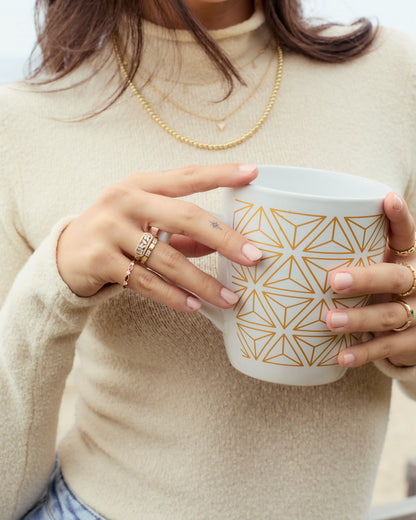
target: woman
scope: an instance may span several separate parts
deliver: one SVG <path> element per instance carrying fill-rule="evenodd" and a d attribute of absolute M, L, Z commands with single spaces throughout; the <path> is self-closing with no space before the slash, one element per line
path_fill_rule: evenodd
<path fill-rule="evenodd" d="M 415 208 L 414 177 L 416 169 L 416 48 L 406 37 L 381 28 L 377 35 L 366 20 L 348 29 L 308 26 L 295 0 L 182 0 L 95 2 L 38 2 L 44 16 L 39 37 L 43 58 L 37 85 L 5 87 L 1 92 L 1 203 L 2 287 L 0 382 L 1 481 L 0 508 L 2 520 L 53 518 L 126 520 L 135 519 L 366 519 L 388 417 L 392 377 L 397 379 L 408 395 L 416 397 L 416 324 L 403 306 L 392 300 L 392 293 L 404 295 L 409 308 L 416 305 L 414 272 L 399 261 L 414 266 L 414 223 L 403 197 Z M 233 306 L 238 296 L 215 280 L 215 250 L 242 265 L 256 265 L 262 251 L 209 215 L 220 208 L 216 187 L 245 185 L 256 177 L 258 163 L 297 165 L 342 171 L 377 179 L 393 188 L 384 204 L 391 225 L 385 264 L 345 269 L 332 275 L 332 290 L 341 294 L 373 293 L 379 301 L 362 310 L 330 311 L 327 317 L 328 328 L 337 332 L 374 332 L 339 355 L 339 364 L 353 368 L 339 381 L 330 385 L 303 388 L 268 384 L 240 374 L 227 363 L 220 332 L 197 311 L 202 298 L 223 309 Z M 63 388 L 73 363 L 76 344 L 78 357 L 77 378 L 78 401 L 75 424 L 59 442 L 55 469 L 55 435 Z M 142 233 L 159 229 L 173 234 L 169 245 Z M 147 264 L 134 246 L 149 237 Z M 260 121 L 273 92 L 278 92 L 275 107 Z"/>

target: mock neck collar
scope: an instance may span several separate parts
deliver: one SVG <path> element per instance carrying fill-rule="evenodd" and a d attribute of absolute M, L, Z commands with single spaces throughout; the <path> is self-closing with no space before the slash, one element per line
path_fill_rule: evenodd
<path fill-rule="evenodd" d="M 235 25 L 220 29 L 208 31 L 211 37 L 220 45 L 224 40 L 231 39 L 246 35 L 258 29 L 265 21 L 264 13 L 257 2 L 256 7 L 251 16 L 247 20 Z M 153 23 L 145 19 L 142 25 L 145 37 L 178 42 L 189 43 L 195 43 L 193 35 L 189 30 L 175 29 L 170 29 Z"/>
<path fill-rule="evenodd" d="M 139 70 L 142 76 L 167 76 L 182 82 L 193 81 L 205 82 L 216 78 L 220 74 L 215 66 L 195 39 L 191 31 L 171 29 L 143 20 L 143 50 L 141 66 Z M 216 41 L 218 45 L 236 67 L 249 60 L 265 47 L 270 39 L 270 34 L 265 28 L 265 17 L 263 11 L 256 1 L 256 7 L 250 18 L 238 24 L 226 28 L 209 31 L 210 36 Z"/>

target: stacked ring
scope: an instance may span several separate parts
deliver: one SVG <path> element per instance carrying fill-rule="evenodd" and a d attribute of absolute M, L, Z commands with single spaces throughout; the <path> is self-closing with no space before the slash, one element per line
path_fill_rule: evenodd
<path fill-rule="evenodd" d="M 394 255 L 399 256 L 406 257 L 404 256 L 409 256 L 414 253 L 416 252 L 416 234 L 415 237 L 415 241 L 413 245 L 409 248 L 405 250 L 398 250 L 393 248 L 388 244 L 390 243 L 387 244 L 390 250 Z"/>
<path fill-rule="evenodd" d="M 154 237 L 151 233 L 147 232 L 145 232 L 142 236 L 135 249 L 135 254 L 134 258 L 137 263 L 143 256 L 147 250 L 152 241 Z"/>
<path fill-rule="evenodd" d="M 413 283 L 410 289 L 409 290 L 399 294 L 398 296 L 401 297 L 405 297 L 411 295 L 416 289 L 416 271 L 411 264 L 404 263 L 399 264 L 402 265 L 406 267 L 411 271 L 413 278 Z"/>
<path fill-rule="evenodd" d="M 123 289 L 126 289 L 127 287 L 130 275 L 133 270 L 135 263 L 133 260 L 129 265 L 123 282 Z"/>
<path fill-rule="evenodd" d="M 146 263 L 151 253 L 158 242 L 158 238 L 152 235 L 152 233 L 147 232 L 144 233 L 136 247 L 135 252 L 134 261 L 143 265 Z"/>
<path fill-rule="evenodd" d="M 151 253 L 155 247 L 158 241 L 158 238 L 154 236 L 151 242 L 144 253 L 143 254 L 139 259 L 141 264 L 144 265 L 147 261 L 150 256 Z"/>
<path fill-rule="evenodd" d="M 414 312 L 413 310 L 408 303 L 403 300 L 399 298 L 394 298 L 394 302 L 398 303 L 406 310 L 408 319 L 406 323 L 400 327 L 392 329 L 395 332 L 400 332 L 405 330 L 410 327 L 414 317 Z"/>

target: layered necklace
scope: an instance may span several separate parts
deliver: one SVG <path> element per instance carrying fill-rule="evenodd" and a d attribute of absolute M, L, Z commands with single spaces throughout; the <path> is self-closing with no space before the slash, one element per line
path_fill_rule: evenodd
<path fill-rule="evenodd" d="M 201 142 L 195 139 L 182 135 L 171 127 L 158 115 L 133 82 L 129 78 L 127 70 L 127 65 L 121 55 L 120 49 L 117 36 L 114 33 L 113 38 L 114 50 L 118 61 L 121 73 L 125 78 L 130 89 L 146 111 L 155 122 L 167 133 L 179 141 L 190 146 L 201 149 L 214 151 L 230 149 L 241 144 L 253 136 L 261 127 L 268 117 L 274 105 L 281 82 L 283 67 L 283 51 L 278 43 L 276 48 L 277 62 L 274 85 L 268 101 L 264 110 L 253 127 L 239 137 L 229 142 L 214 144 Z M 237 107 L 221 118 L 210 117 L 195 113 L 180 105 L 175 101 L 169 98 L 153 85 L 149 84 L 152 89 L 160 95 L 162 95 L 175 107 L 190 115 L 216 123 L 218 130 L 223 130 L 226 125 L 226 120 L 236 113 L 257 91 L 270 70 L 274 56 L 273 54 L 264 73 L 254 88 Z"/>

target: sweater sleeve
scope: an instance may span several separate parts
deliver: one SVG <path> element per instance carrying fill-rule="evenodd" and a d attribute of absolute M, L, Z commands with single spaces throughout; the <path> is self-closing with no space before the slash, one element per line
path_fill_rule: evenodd
<path fill-rule="evenodd" d="M 410 63 L 410 67 L 408 77 L 406 95 L 406 109 L 403 123 L 405 127 L 404 135 L 408 137 L 406 145 L 406 159 L 408 181 L 405 196 L 406 201 L 413 216 L 416 220 L 416 42 L 412 42 L 407 48 L 408 52 L 407 58 Z M 389 377 L 397 379 L 402 389 L 409 397 L 416 400 L 416 366 L 401 368 L 396 367 L 386 360 L 375 362 L 379 369 Z M 416 336 L 414 336 L 414 347 L 416 350 Z"/>
<path fill-rule="evenodd" d="M 90 310 L 101 301 L 109 297 L 117 288 L 111 286 L 91 298 L 80 298 L 73 294 L 60 277 L 56 264 L 56 244 L 61 232 L 68 223 L 69 219 L 64 219 L 57 223 L 36 250 L 32 251 L 19 224 L 17 195 L 19 191 L 16 156 L 7 139 L 4 123 L 0 130 L 0 249 L 2 253 L 0 276 L 0 296 L 1 300 L 0 327 L 0 502 L 1 519 L 17 520 L 35 504 L 45 488 L 54 465 L 56 434 L 60 404 L 66 378 L 72 367 L 76 341 L 86 323 Z"/>

